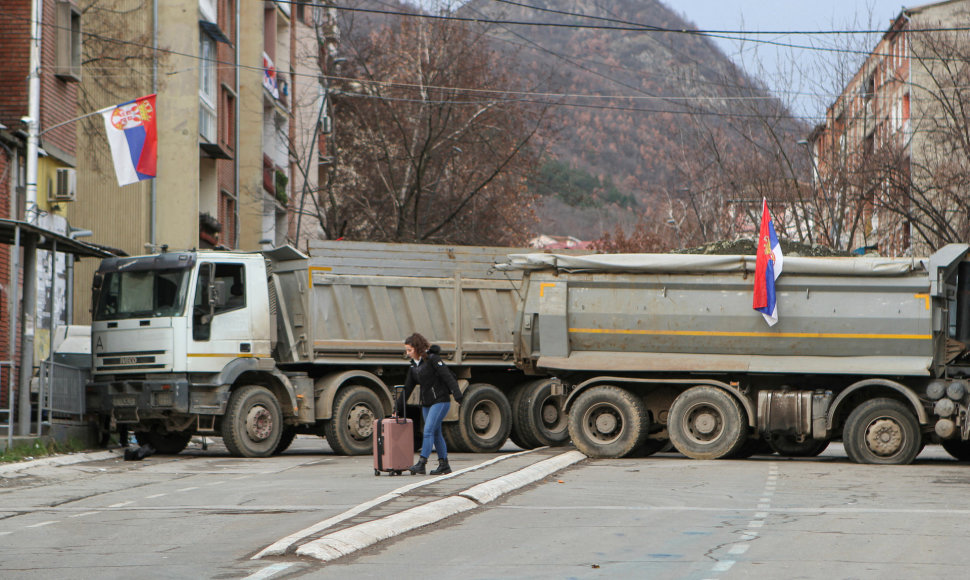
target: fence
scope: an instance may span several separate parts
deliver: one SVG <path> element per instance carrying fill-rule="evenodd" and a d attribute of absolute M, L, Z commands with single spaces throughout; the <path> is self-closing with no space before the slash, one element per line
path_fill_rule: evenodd
<path fill-rule="evenodd" d="M 14 392 L 13 390 L 14 366 L 11 361 L 0 361 L 0 380 L 7 403 L 7 408 L 0 408 L 0 415 L 5 415 L 5 421 L 0 424 L 0 428 L 5 429 L 8 449 L 12 443 L 14 418 L 16 411 Z M 4 375 L 6 380 L 3 380 Z"/>
<path fill-rule="evenodd" d="M 75 418 L 79 419 L 85 414 L 85 385 L 89 370 L 47 360 L 41 362 L 40 367 L 37 413 L 38 432 L 41 432 L 43 424 L 49 426 L 52 418 Z"/>

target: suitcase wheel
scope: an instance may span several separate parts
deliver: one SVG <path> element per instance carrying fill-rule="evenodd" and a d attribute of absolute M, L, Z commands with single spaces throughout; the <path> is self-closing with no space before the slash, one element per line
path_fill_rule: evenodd
<path fill-rule="evenodd" d="M 375 468 L 374 471 L 374 475 L 376 476 L 380 476 L 380 470 L 379 470 Z"/>

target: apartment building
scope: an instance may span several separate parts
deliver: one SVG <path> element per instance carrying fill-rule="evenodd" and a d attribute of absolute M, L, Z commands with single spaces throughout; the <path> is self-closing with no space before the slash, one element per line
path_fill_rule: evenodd
<path fill-rule="evenodd" d="M 289 222 L 296 218 L 293 190 L 304 182 L 294 178 L 294 145 L 319 132 L 315 123 L 320 99 L 301 102 L 293 91 L 304 84 L 320 94 L 319 50 L 295 57 L 296 34 L 312 35 L 332 17 L 319 0 L 289 2 L 229 0 L 92 0 L 85 13 L 85 70 L 81 82 L 80 109 L 93 111 L 151 93 L 157 94 L 158 157 L 156 178 L 121 187 L 116 183 L 104 131 L 97 116 L 82 120 L 77 127 L 78 148 L 86 153 L 78 158 L 78 199 L 68 211 L 72 222 L 82 222 L 94 233 L 91 240 L 135 255 L 162 249 L 221 248 L 252 250 L 288 243 Z M 86 313 L 89 293 L 79 288 L 75 308 Z M 78 269 L 77 277 L 90 279 L 94 265 Z"/>
<path fill-rule="evenodd" d="M 966 87 L 960 87 L 959 76 L 951 73 L 970 56 L 965 29 L 970 22 L 970 1 L 950 0 L 902 10 L 833 104 L 828 107 L 825 120 L 810 136 L 816 194 L 823 198 L 818 207 L 833 214 L 819 216 L 828 224 L 842 224 L 837 230 L 840 246 L 864 250 L 873 248 L 886 255 L 924 255 L 966 231 L 966 216 L 959 216 L 960 197 L 965 195 L 939 179 L 948 171 L 963 171 L 952 166 L 956 151 L 946 128 L 962 122 L 946 104 L 966 101 Z"/>

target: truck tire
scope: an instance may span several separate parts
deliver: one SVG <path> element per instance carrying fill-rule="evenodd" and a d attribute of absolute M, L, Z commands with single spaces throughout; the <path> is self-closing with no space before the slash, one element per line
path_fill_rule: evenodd
<path fill-rule="evenodd" d="M 383 417 L 383 407 L 379 398 L 372 390 L 360 385 L 348 385 L 341 388 L 334 400 L 334 404 L 332 416 L 325 426 L 326 439 L 335 453 L 341 455 L 365 455 L 373 452 L 373 426 L 376 419 Z"/>
<path fill-rule="evenodd" d="M 225 445 L 232 455 L 243 457 L 269 457 L 278 445 L 283 429 L 282 413 L 278 402 L 272 392 L 265 387 L 257 385 L 248 385 L 237 388 L 231 395 L 221 427 L 221 434 Z"/>
<path fill-rule="evenodd" d="M 296 427 L 292 426 L 284 426 L 280 439 L 276 447 L 273 452 L 273 455 L 279 455 L 289 448 L 296 436 Z"/>
<path fill-rule="evenodd" d="M 569 435 L 577 449 L 591 458 L 620 458 L 630 454 L 643 445 L 648 434 L 649 424 L 649 416 L 641 399 L 624 389 L 609 384 L 591 388 L 580 395 L 572 406 L 569 415 L 568 423 Z"/>
<path fill-rule="evenodd" d="M 807 438 L 802 442 L 798 442 L 793 435 L 772 435 L 768 440 L 769 447 L 779 455 L 786 457 L 815 457 L 822 453 L 828 447 L 829 441 Z"/>
<path fill-rule="evenodd" d="M 674 401 L 669 410 L 668 429 L 670 439 L 678 451 L 688 457 L 696 459 L 714 459 L 727 458 L 740 449 L 747 440 L 746 417 L 738 402 L 733 396 L 718 388 L 707 386 L 695 386 L 681 393 Z"/>
<path fill-rule="evenodd" d="M 492 453 L 498 451 L 505 443 L 511 431 L 512 421 L 512 412 L 511 407 L 504 393 L 494 386 L 486 383 L 476 383 L 468 387 L 459 408 L 459 434 L 468 451 L 476 453 Z"/>
<path fill-rule="evenodd" d="M 510 392 L 508 397 L 513 414 L 513 421 L 510 436 L 511 441 L 520 448 L 525 449 L 533 449 L 540 446 L 539 442 L 528 437 L 522 428 L 522 424 L 518 418 L 520 406 L 523 394 L 532 383 L 532 382 L 515 386 Z"/>
<path fill-rule="evenodd" d="M 911 463 L 920 451 L 922 440 L 917 420 L 911 411 L 903 404 L 895 400 L 887 398 L 879 398 L 864 402 L 853 410 L 847 418 L 843 432 L 843 440 L 846 453 L 853 462 L 865 464 L 880 464 L 903 465 Z"/>
<path fill-rule="evenodd" d="M 569 442 L 568 418 L 563 409 L 563 396 L 552 396 L 552 386 L 554 381 L 550 379 L 541 379 L 524 386 L 517 404 L 514 408 L 516 413 L 515 420 L 525 441 L 538 443 L 532 447 L 543 446 L 557 446 L 564 445 Z"/>
<path fill-rule="evenodd" d="M 442 424 L 443 435 L 449 452 L 470 452 L 470 449 L 466 447 L 465 441 L 461 434 L 461 425 L 457 422 L 451 422 Z M 420 451 L 423 440 L 423 435 L 422 440 L 417 443 L 415 449 Z"/>
<path fill-rule="evenodd" d="M 155 449 L 156 453 L 164 455 L 174 455 L 178 454 L 186 448 L 191 438 L 191 433 L 174 431 L 175 432 L 163 432 L 156 430 L 144 432 L 135 432 L 136 441 L 142 446 L 149 445 Z"/>
<path fill-rule="evenodd" d="M 953 457 L 958 460 L 963 462 L 970 461 L 970 441 L 965 441 L 958 439 L 947 439 L 941 441 L 942 447 Z"/>

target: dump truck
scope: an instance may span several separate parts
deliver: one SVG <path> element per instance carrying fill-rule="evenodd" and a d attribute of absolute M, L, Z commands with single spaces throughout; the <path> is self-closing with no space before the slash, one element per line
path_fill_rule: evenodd
<path fill-rule="evenodd" d="M 121 426 L 161 453 L 180 453 L 194 435 L 219 436 L 235 456 L 260 457 L 282 452 L 298 433 L 323 436 L 337 454 L 370 454 L 373 420 L 393 413 L 393 385 L 403 384 L 409 361 L 405 358 L 403 340 L 416 331 L 441 347 L 441 356 L 458 377 L 464 400 L 445 418 L 444 431 L 451 449 L 479 452 L 498 451 L 510 436 L 521 447 L 564 443 L 568 438 L 562 392 L 554 379 L 526 375 L 513 364 L 512 339 L 521 274 L 492 271 L 492 265 L 510 249 L 339 241 L 311 243 L 307 255 L 289 246 L 261 252 L 174 251 L 145 256 L 104 259 L 94 277 L 92 338 L 92 380 L 87 386 L 87 407 L 107 432 Z"/>
<path fill-rule="evenodd" d="M 568 432 L 576 447 L 591 457 L 613 458 L 654 453 L 669 444 L 690 458 L 711 459 L 751 456 L 761 450 L 792 456 L 816 456 L 833 440 L 841 440 L 850 459 L 863 464 L 908 464 L 928 442 L 938 442 L 957 459 L 970 460 L 970 384 L 970 261 L 967 244 L 951 244 L 927 258 L 832 258 L 786 257 L 776 287 L 779 321 L 771 327 L 752 306 L 754 256 L 650 254 L 575 256 L 528 254 L 510 256 L 500 269 L 524 274 L 513 347 L 516 364 L 526 372 L 557 377 L 567 395 Z"/>

